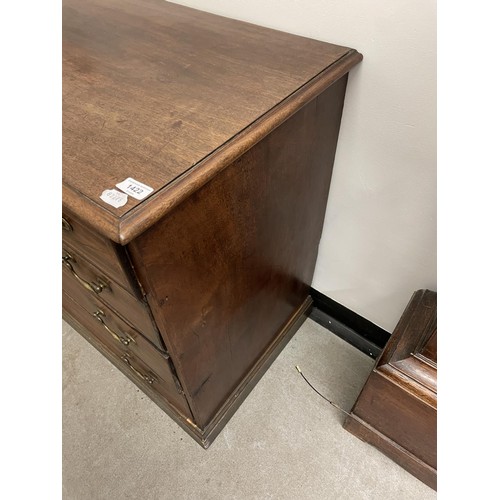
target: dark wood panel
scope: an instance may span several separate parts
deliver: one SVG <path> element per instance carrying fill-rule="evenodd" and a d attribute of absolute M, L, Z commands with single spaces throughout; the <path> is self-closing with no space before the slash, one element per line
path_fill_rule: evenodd
<path fill-rule="evenodd" d="M 63 0 L 63 204 L 65 209 L 81 215 L 94 230 L 118 243 L 125 244 L 149 227 L 191 192 L 199 187 L 353 67 L 363 57 L 354 50 L 260 27 L 157 0 Z M 141 203 L 130 196 L 125 206 L 115 209 L 100 199 L 101 192 L 130 176 L 152 187 L 155 192 Z"/>
<path fill-rule="evenodd" d="M 157 190 L 170 182 L 228 140 L 324 69 L 347 53 L 349 49 L 216 16 L 159 0 L 63 0 L 63 178 L 67 184 L 107 210 L 121 215 L 140 202 L 131 198 L 124 208 L 115 209 L 99 200 L 102 191 L 131 176 Z"/>
<path fill-rule="evenodd" d="M 155 349 L 148 341 L 142 338 L 140 334 L 124 322 L 107 307 L 101 307 L 104 319 L 109 327 L 121 337 L 132 340 L 126 345 L 116 340 L 95 318 L 92 313 L 82 307 L 79 297 L 73 298 L 63 292 L 63 308 L 99 342 L 115 355 L 114 361 L 122 366 L 131 378 L 148 383 L 150 387 L 188 418 L 193 418 L 183 394 L 179 393 L 178 385 L 171 370 L 168 358 Z"/>
<path fill-rule="evenodd" d="M 418 290 L 413 295 L 401 318 L 354 405 L 350 415 L 345 422 L 345 428 L 357 436 L 374 445 L 429 486 L 436 488 L 437 467 L 437 364 L 433 360 L 422 355 L 422 350 L 434 336 L 437 341 L 437 293 L 429 290 Z"/>
<path fill-rule="evenodd" d="M 362 420 L 367 422 L 374 428 L 435 469 L 437 464 L 436 455 L 436 410 L 431 406 L 423 404 L 410 393 L 403 390 L 381 375 L 373 372 L 363 389 L 363 397 L 358 399 L 353 410 L 354 414 Z"/>
<path fill-rule="evenodd" d="M 179 206 L 165 218 L 130 244 L 132 260 L 146 290 L 151 296 L 151 307 L 168 349 L 179 368 L 196 420 L 201 428 L 207 425 L 223 403 L 284 325 L 308 296 L 322 227 L 347 78 L 345 77 L 318 98 L 307 105 Z"/>
<path fill-rule="evenodd" d="M 101 236 L 76 217 L 68 213 L 64 213 L 62 219 L 62 238 L 63 244 L 68 244 L 85 257 L 93 262 L 98 268 L 131 293 L 140 296 L 140 291 L 123 248 L 117 245 L 108 239 Z"/>
<path fill-rule="evenodd" d="M 312 304 L 312 299 L 308 296 L 296 312 L 276 335 L 273 341 L 262 355 L 254 364 L 252 368 L 242 380 L 228 398 L 207 427 L 203 429 L 203 443 L 206 448 L 213 441 L 261 378 L 306 319 Z"/>
<path fill-rule="evenodd" d="M 431 407 L 436 411 L 437 405 L 437 393 L 429 387 L 430 383 L 422 383 L 419 378 L 411 375 L 416 375 L 416 370 L 412 367 L 408 374 L 405 370 L 406 367 L 405 360 L 401 361 L 383 365 L 376 367 L 376 371 L 384 376 L 388 380 L 389 380 L 401 390 L 411 393 L 414 398 L 419 400 L 424 404 Z M 437 374 L 436 369 L 433 369 L 436 376 Z"/>
<path fill-rule="evenodd" d="M 78 281 L 73 276 L 64 266 L 62 276 L 62 282 L 63 290 L 70 295 L 92 314 L 98 310 L 110 307 L 130 325 L 134 326 L 146 338 L 158 348 L 165 351 L 165 347 L 159 334 L 145 306 L 133 302 L 134 299 L 130 296 L 127 297 L 124 291 L 119 295 L 120 299 L 126 299 L 122 302 L 118 301 L 103 301 L 101 296 L 102 294 L 97 295 L 84 289 Z M 75 265 L 74 269 L 80 272 L 80 266 Z M 116 292 L 117 288 L 115 285 L 114 289 Z M 116 304 L 119 308 L 114 308 Z M 126 309 L 123 306 L 128 305 Z"/>
<path fill-rule="evenodd" d="M 423 357 L 437 365 L 437 327 L 432 333 L 427 341 L 423 345 L 419 354 Z"/>
<path fill-rule="evenodd" d="M 437 400 L 436 396 L 437 392 L 437 381 L 436 368 L 415 356 L 409 356 L 409 357 L 399 361 L 391 363 L 391 366 L 395 368 L 414 380 L 419 384 L 420 384 L 431 391 L 433 402 Z"/>
<path fill-rule="evenodd" d="M 354 415 L 349 415 L 344 424 L 344 428 L 362 440 L 374 446 L 413 475 L 435 490 L 437 489 L 437 477 L 436 470 L 410 453 L 396 442 L 391 440 L 385 435 Z"/>
<path fill-rule="evenodd" d="M 64 320 L 84 338 L 113 365 L 126 376 L 169 416 L 198 443 L 206 448 L 207 446 L 203 444 L 203 440 L 201 432 L 192 421 L 182 413 L 165 398 L 152 388 L 151 384 L 132 376 L 128 367 L 121 362 L 122 361 L 102 343 L 79 322 L 63 307 L 62 315 Z M 63 294 L 63 302 L 72 300 L 65 294 Z"/>
<path fill-rule="evenodd" d="M 429 290 L 418 290 L 413 295 L 385 348 L 383 353 L 377 364 L 380 365 L 398 361 L 406 358 L 417 352 L 421 351 L 422 347 L 437 329 L 437 293 Z"/>
<path fill-rule="evenodd" d="M 147 302 L 143 299 L 138 299 L 114 282 L 104 273 L 99 270 L 75 251 L 72 247 L 66 244 L 63 248 L 63 289 L 66 290 L 70 287 L 79 292 L 79 296 L 89 296 L 89 299 L 97 303 L 101 301 L 110 306 L 115 310 L 131 324 L 135 325 L 148 339 L 160 348 L 164 347 L 151 315 Z M 100 292 L 96 293 L 87 289 L 81 284 L 80 279 L 95 286 L 99 285 Z"/>

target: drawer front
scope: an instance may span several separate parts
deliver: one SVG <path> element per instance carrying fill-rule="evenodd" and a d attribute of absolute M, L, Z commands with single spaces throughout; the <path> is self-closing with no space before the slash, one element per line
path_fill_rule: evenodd
<path fill-rule="evenodd" d="M 92 301 L 86 302 L 84 307 L 67 294 L 63 292 L 63 309 L 85 328 L 90 335 L 114 354 L 114 363 L 126 368 L 132 378 L 147 384 L 159 395 L 166 400 L 188 418 L 193 418 L 177 378 L 172 371 L 170 358 L 157 350 L 135 330 L 123 321 L 107 307 L 99 304 L 93 304 Z"/>
<path fill-rule="evenodd" d="M 132 272 L 124 255 L 124 249 L 118 246 L 113 242 L 99 235 L 76 219 L 67 215 L 63 215 L 62 222 L 62 235 L 63 245 L 67 243 L 92 262 L 114 280 L 134 295 L 141 295 Z"/>
<path fill-rule="evenodd" d="M 149 312 L 148 308 L 145 304 L 118 285 L 109 277 L 98 269 L 68 246 L 63 246 L 62 258 L 63 262 L 63 289 L 68 290 L 69 294 L 79 300 L 87 295 L 95 296 L 114 309 L 151 341 L 161 349 L 162 344 Z"/>

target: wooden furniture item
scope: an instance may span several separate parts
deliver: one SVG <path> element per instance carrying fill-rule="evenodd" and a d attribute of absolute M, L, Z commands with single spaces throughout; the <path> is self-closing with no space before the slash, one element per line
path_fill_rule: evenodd
<path fill-rule="evenodd" d="M 376 447 L 430 487 L 436 489 L 437 475 L 436 439 L 437 411 L 437 293 L 429 290 L 418 290 L 413 296 L 385 348 L 378 359 L 350 414 L 345 421 L 344 427 L 358 437 Z"/>
<path fill-rule="evenodd" d="M 311 303 L 309 292 L 323 222 L 349 70 L 362 59 L 355 50 L 283 33 L 157 0 L 63 0 L 63 306 L 65 319 L 206 448 L 305 318 Z"/>

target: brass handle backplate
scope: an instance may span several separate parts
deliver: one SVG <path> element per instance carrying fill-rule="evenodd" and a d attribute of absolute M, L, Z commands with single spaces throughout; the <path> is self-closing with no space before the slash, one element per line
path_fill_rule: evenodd
<path fill-rule="evenodd" d="M 71 263 L 71 261 L 75 262 L 74 258 L 67 252 L 62 258 L 62 263 L 69 269 L 72 274 L 77 280 L 81 284 L 88 290 L 97 294 L 101 293 L 104 289 L 108 286 L 106 282 L 100 278 L 97 278 L 96 282 L 89 282 L 79 276 L 74 269 Z"/>
<path fill-rule="evenodd" d="M 130 358 L 128 354 L 124 354 L 121 358 L 135 374 L 145 381 L 150 384 L 152 384 L 156 382 L 156 378 L 152 375 L 144 374 L 141 372 L 131 364 Z"/>
<path fill-rule="evenodd" d="M 105 322 L 103 318 L 105 314 L 102 310 L 98 310 L 92 314 L 101 324 L 108 333 L 117 341 L 121 343 L 126 346 L 130 345 L 130 343 L 135 343 L 135 340 L 131 337 L 125 334 L 121 335 L 122 334 L 117 333 L 111 329 L 109 327 Z"/>
<path fill-rule="evenodd" d="M 67 219 L 63 217 L 62 218 L 62 229 L 63 229 L 67 231 L 73 231 L 73 229 L 71 225 Z"/>

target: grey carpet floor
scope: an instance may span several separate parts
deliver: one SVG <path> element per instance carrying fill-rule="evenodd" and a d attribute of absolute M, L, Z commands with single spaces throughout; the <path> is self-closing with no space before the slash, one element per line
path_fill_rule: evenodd
<path fill-rule="evenodd" d="M 204 450 L 67 324 L 63 322 L 63 498 L 67 500 L 130 499 L 138 500 L 313 499 L 424 500 L 436 498 L 436 493 L 372 447 L 342 429 L 343 415 L 317 395 L 302 379 L 295 369 L 297 364 L 318 390 L 348 410 L 352 406 L 373 364 L 372 360 L 311 320 L 307 320 L 277 359 L 208 450 Z"/>

